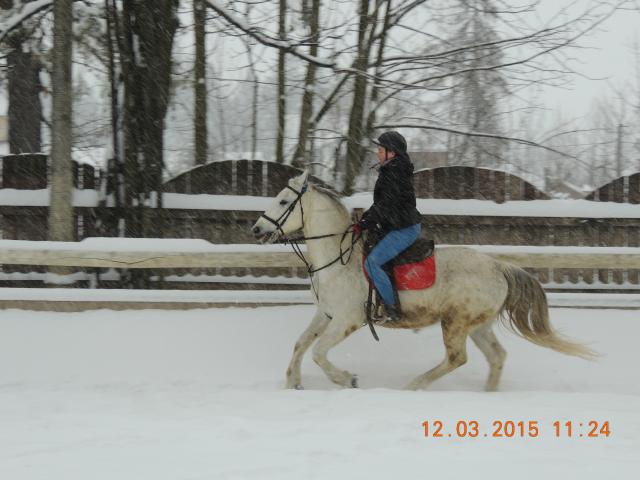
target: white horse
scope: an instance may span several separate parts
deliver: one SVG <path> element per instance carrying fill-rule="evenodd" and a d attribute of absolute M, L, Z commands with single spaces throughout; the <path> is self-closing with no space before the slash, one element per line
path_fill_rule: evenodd
<path fill-rule="evenodd" d="M 467 247 L 436 248 L 436 281 L 429 289 L 399 291 L 403 315 L 399 322 L 386 322 L 383 327 L 418 329 L 440 323 L 446 352 L 445 359 L 435 367 L 411 381 L 407 389 L 421 389 L 467 362 L 466 341 L 469 335 L 485 356 L 491 368 L 485 388 L 491 392 L 497 389 L 506 354 L 492 330 L 492 323 L 499 317 L 517 334 L 534 343 L 569 355 L 590 358 L 596 354 L 584 346 L 561 338 L 550 325 L 546 296 L 538 281 L 519 267 L 497 260 Z M 350 372 L 337 368 L 326 356 L 331 349 L 366 323 L 364 306 L 369 288 L 362 269 L 362 248 L 359 242 L 355 244 L 353 253 L 345 265 L 335 259 L 351 245 L 351 235 L 343 236 L 352 223 L 349 212 L 333 192 L 308 183 L 306 170 L 302 175 L 292 178 L 253 227 L 252 232 L 260 242 L 269 243 L 302 230 L 304 237 L 322 237 L 307 240 L 307 259 L 314 269 L 329 265 L 313 275 L 314 297 L 317 309 L 310 324 L 297 340 L 286 376 L 286 387 L 301 389 L 301 364 L 304 354 L 314 342 L 313 359 L 333 382 L 344 387 L 357 387 L 357 377 Z"/>

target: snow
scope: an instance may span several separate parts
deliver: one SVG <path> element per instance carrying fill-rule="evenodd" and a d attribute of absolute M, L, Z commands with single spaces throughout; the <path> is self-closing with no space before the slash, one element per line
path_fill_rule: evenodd
<path fill-rule="evenodd" d="M 498 217 L 505 216 L 571 218 L 640 218 L 640 205 L 611 202 L 599 202 L 584 200 L 548 200 L 510 201 L 500 204 L 492 201 L 468 199 L 462 200 L 438 199 L 417 199 L 417 207 L 422 215 L 449 215 Z M 374 201 L 371 193 L 361 193 L 342 200 L 350 208 L 368 208 Z"/>
<path fill-rule="evenodd" d="M 0 189 L 0 206 L 49 206 L 50 190 L 48 189 L 27 190 L 15 189 Z M 73 197 L 73 205 L 76 207 L 94 207 L 98 206 L 98 201 L 99 191 L 88 189 L 80 190 L 75 188 L 72 193 Z"/>
<path fill-rule="evenodd" d="M 640 205 L 609 202 L 599 202 L 584 200 L 551 200 L 509 201 L 501 204 L 486 200 L 417 199 L 417 209 L 424 215 L 447 215 L 499 217 L 504 216 L 571 218 L 640 218 Z M 163 208 L 172 209 L 247 211 L 263 212 L 273 204 L 273 198 L 257 196 L 162 193 Z M 49 202 L 49 189 L 32 190 L 0 189 L 0 206 L 47 206 Z M 74 206 L 79 207 L 98 207 L 99 194 L 97 190 L 76 190 L 74 192 Z M 343 197 L 342 202 L 349 209 L 367 209 L 372 205 L 374 196 L 370 193 L 358 193 L 348 197 Z"/>
<path fill-rule="evenodd" d="M 312 297 L 308 290 L 156 290 L 96 289 L 40 288 L 0 288 L 0 301 L 36 301 L 59 302 L 139 302 L 176 303 L 260 303 L 264 304 L 277 303 L 293 304 L 300 303 L 312 303 Z"/>
<path fill-rule="evenodd" d="M 142 302 L 165 303 L 198 303 L 283 304 L 309 304 L 314 303 L 311 290 L 172 290 L 168 289 L 156 290 L 97 289 L 39 288 L 0 288 L 0 301 L 84 302 Z M 609 293 L 551 292 L 547 294 L 549 305 L 560 307 L 639 308 L 640 308 L 640 294 L 632 293 Z"/>
<path fill-rule="evenodd" d="M 417 209 L 424 215 L 449 215 L 501 217 L 499 216 L 594 218 L 640 218 L 640 205 L 609 202 L 598 202 L 583 200 L 549 200 L 511 201 L 500 204 L 486 200 L 417 199 Z M 233 210 L 262 212 L 268 208 L 274 200 L 270 197 L 223 195 L 193 195 L 168 193 L 162 196 L 165 208 L 184 209 Z M 371 193 L 359 193 L 342 199 L 343 204 L 349 209 L 367 209 L 373 204 L 373 197 Z"/>
<path fill-rule="evenodd" d="M 558 307 L 569 307 L 573 306 L 590 307 L 628 308 L 640 308 L 640 294 L 624 293 L 588 293 L 562 292 L 560 293 L 547 293 L 548 301 L 550 305 Z"/>
<path fill-rule="evenodd" d="M 24 3 L 16 8 L 8 9 L 4 14 L 0 16 L 0 41 L 2 41 L 6 36 L 9 33 L 24 21 L 44 9 L 48 8 L 53 4 L 53 0 L 36 0 L 28 3 Z"/>
<path fill-rule="evenodd" d="M 364 328 L 333 350 L 330 358 L 339 366 L 359 374 L 360 390 L 342 390 L 331 384 L 309 357 L 303 364 L 304 391 L 282 390 L 285 370 L 295 341 L 313 314 L 310 306 L 182 311 L 95 311 L 78 314 L 5 310 L 0 317 L 0 477 L 14 480 L 263 479 L 385 479 L 393 478 L 566 479 L 636 478 L 640 462 L 640 379 L 637 368 L 637 341 L 640 329 L 636 311 L 556 309 L 551 312 L 552 322 L 570 336 L 588 344 L 605 355 L 594 363 L 568 357 L 535 346 L 497 327 L 497 334 L 508 352 L 500 393 L 481 392 L 488 367 L 478 350 L 469 342 L 469 363 L 423 392 L 398 390 L 413 377 L 440 361 L 444 353 L 438 328 L 414 332 L 378 329 L 382 342 L 376 343 Z M 482 432 L 491 432 L 493 420 L 539 421 L 540 433 L 537 438 L 449 437 L 425 439 L 421 423 L 440 419 L 450 433 L 458 420 L 477 420 Z M 553 421 L 574 422 L 610 422 L 611 436 L 599 438 L 555 438 Z"/>
<path fill-rule="evenodd" d="M 163 193 L 163 204 L 165 208 L 178 209 L 230 210 L 251 211 L 265 211 L 273 201 L 273 198 L 267 197 L 235 195 L 186 194 L 167 193 Z"/>
<path fill-rule="evenodd" d="M 91 237 L 78 242 L 62 242 L 15 240 L 0 240 L 0 250 L 22 250 L 55 251 L 92 252 L 96 251 L 119 252 L 132 252 L 177 254 L 182 253 L 204 253 L 208 252 L 217 253 L 278 253 L 291 253 L 291 247 L 283 244 L 270 245 L 248 244 L 214 244 L 202 239 L 160 239 L 105 237 Z"/>

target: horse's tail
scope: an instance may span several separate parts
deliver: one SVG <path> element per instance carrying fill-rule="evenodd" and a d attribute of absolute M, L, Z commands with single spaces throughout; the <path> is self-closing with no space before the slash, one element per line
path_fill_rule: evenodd
<path fill-rule="evenodd" d="M 549 321 L 549 313 L 547 300 L 545 292 L 537 279 L 519 267 L 507 263 L 497 262 L 508 284 L 508 291 L 507 296 L 501 309 L 499 315 L 504 324 L 516 334 L 540 346 L 552 349 L 562 353 L 587 359 L 592 359 L 598 356 L 596 352 L 583 345 L 571 341 L 564 338 L 554 330 Z"/>

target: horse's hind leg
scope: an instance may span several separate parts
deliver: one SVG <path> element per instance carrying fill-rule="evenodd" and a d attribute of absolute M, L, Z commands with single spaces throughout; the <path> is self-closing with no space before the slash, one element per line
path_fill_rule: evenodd
<path fill-rule="evenodd" d="M 442 324 L 443 338 L 446 350 L 445 355 L 445 359 L 438 365 L 432 369 L 414 379 L 407 387 L 407 389 L 416 390 L 426 388 L 429 384 L 466 363 L 467 359 L 466 346 L 466 341 L 468 334 L 468 327 L 464 326 L 454 326 L 450 321 L 443 320 Z"/>
<path fill-rule="evenodd" d="M 301 335 L 295 345 L 293 355 L 286 373 L 286 388 L 294 388 L 298 389 L 302 388 L 301 383 L 301 363 L 304 355 L 315 339 L 325 331 L 330 319 L 321 309 L 318 309 L 309 325 Z"/>
<path fill-rule="evenodd" d="M 328 360 L 327 355 L 329 350 L 341 342 L 358 329 L 361 325 L 361 319 L 354 317 L 355 322 L 340 322 L 340 318 L 334 319 L 324 333 L 313 347 L 313 359 L 320 367 L 332 382 L 344 387 L 350 387 L 357 388 L 357 377 L 349 372 L 339 369 Z"/>
<path fill-rule="evenodd" d="M 475 344 L 482 352 L 485 356 L 490 366 L 490 371 L 485 388 L 488 391 L 495 391 L 497 390 L 503 367 L 504 361 L 506 357 L 506 352 L 499 342 L 494 333 L 491 324 L 486 324 L 473 331 L 470 335 Z"/>

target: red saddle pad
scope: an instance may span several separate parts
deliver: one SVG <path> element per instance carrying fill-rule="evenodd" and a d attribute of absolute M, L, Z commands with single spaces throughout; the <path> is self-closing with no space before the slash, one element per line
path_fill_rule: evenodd
<path fill-rule="evenodd" d="M 435 251 L 431 256 L 419 262 L 400 265 L 396 265 L 393 270 L 396 288 L 399 290 L 419 290 L 428 288 L 434 284 L 436 277 Z M 367 258 L 363 256 L 363 270 L 368 282 L 370 280 L 364 267 L 364 262 Z"/>

